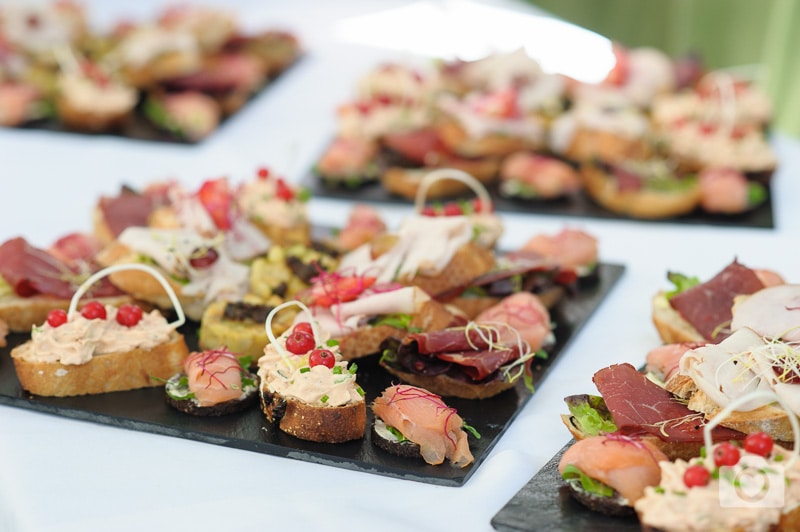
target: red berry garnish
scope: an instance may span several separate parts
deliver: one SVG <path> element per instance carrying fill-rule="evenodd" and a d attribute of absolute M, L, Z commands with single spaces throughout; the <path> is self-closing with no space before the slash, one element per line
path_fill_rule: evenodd
<path fill-rule="evenodd" d="M 747 452 L 765 457 L 771 453 L 774 444 L 773 439 L 767 434 L 763 432 L 758 432 L 747 435 L 744 441 L 743 446 Z"/>
<path fill-rule="evenodd" d="M 192 267 L 196 269 L 203 269 L 212 266 L 217 260 L 219 256 L 218 252 L 214 248 L 200 249 L 198 248 L 192 252 L 189 262 Z"/>
<path fill-rule="evenodd" d="M 310 322 L 298 322 L 293 328 L 293 332 L 301 332 L 306 333 L 313 336 L 313 330 L 312 326 Z"/>
<path fill-rule="evenodd" d="M 276 193 L 277 197 L 285 201 L 289 201 L 294 198 L 294 194 L 293 190 L 288 186 L 284 180 L 279 178 L 276 183 Z"/>
<path fill-rule="evenodd" d="M 287 350 L 294 354 L 301 355 L 307 353 L 315 347 L 315 341 L 313 336 L 308 333 L 300 331 L 294 331 L 286 338 L 286 346 Z"/>
<path fill-rule="evenodd" d="M 684 474 L 683 479 L 685 485 L 690 488 L 706 486 L 710 481 L 710 473 L 703 465 L 693 465 L 688 467 Z"/>
<path fill-rule="evenodd" d="M 48 312 L 47 319 L 47 323 L 52 327 L 58 327 L 62 325 L 67 322 L 67 313 L 62 309 L 54 309 Z"/>
<path fill-rule="evenodd" d="M 91 301 L 84 306 L 81 311 L 81 315 L 85 318 L 90 320 L 95 319 L 101 319 L 105 320 L 107 316 L 105 308 L 103 304 L 97 301 Z"/>
<path fill-rule="evenodd" d="M 446 216 L 458 216 L 464 214 L 462 207 L 458 203 L 451 202 L 444 205 L 443 214 Z"/>
<path fill-rule="evenodd" d="M 116 321 L 121 325 L 129 327 L 133 327 L 141 321 L 143 315 L 143 311 L 139 306 L 131 304 L 123 304 L 118 309 L 116 317 Z"/>
<path fill-rule="evenodd" d="M 335 356 L 330 350 L 326 349 L 314 349 L 309 355 L 309 366 L 314 367 L 318 365 L 323 365 L 329 368 L 333 368 L 335 364 Z"/>
<path fill-rule="evenodd" d="M 730 443 L 722 443 L 715 448 L 713 454 L 714 462 L 717 467 L 726 466 L 734 466 L 739 462 L 740 456 L 740 452 L 737 447 Z"/>
<path fill-rule="evenodd" d="M 269 175 L 269 170 L 265 167 L 260 167 L 257 171 L 257 175 L 260 179 L 264 180 L 268 178 L 270 174 Z"/>

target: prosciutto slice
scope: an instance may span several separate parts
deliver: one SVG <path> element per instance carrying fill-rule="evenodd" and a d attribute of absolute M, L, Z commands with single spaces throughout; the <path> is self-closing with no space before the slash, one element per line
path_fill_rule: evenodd
<path fill-rule="evenodd" d="M 647 433 L 656 436 L 665 441 L 682 442 L 702 442 L 705 422 L 701 414 L 695 412 L 676 400 L 672 394 L 651 381 L 630 364 L 617 364 L 599 370 L 594 376 L 593 381 L 604 400 L 619 431 L 625 434 Z M 718 426 L 712 430 L 713 441 L 736 439 L 743 439 L 745 435 L 734 430 Z"/>
<path fill-rule="evenodd" d="M 753 270 L 734 261 L 709 281 L 695 286 L 673 296 L 670 300 L 671 306 L 707 340 L 716 343 L 722 340 L 730 334 L 729 327 L 732 317 L 733 300 L 738 295 L 748 295 L 762 289 L 764 285 Z"/>
<path fill-rule="evenodd" d="M 149 217 L 153 211 L 156 201 L 153 197 L 135 192 L 123 190 L 121 194 L 115 197 L 102 197 L 99 202 L 98 207 L 109 230 L 114 237 L 118 237 L 124 229 L 130 227 L 147 226 Z"/>
<path fill-rule="evenodd" d="M 87 272 L 82 272 L 76 267 L 70 267 L 62 261 L 46 251 L 33 247 L 22 236 L 7 241 L 0 246 L 0 275 L 13 287 L 15 294 L 21 297 L 30 297 L 38 294 L 42 294 L 64 299 L 71 298 Z M 102 279 L 92 286 L 91 296 L 98 297 L 119 295 L 121 292 L 106 279 Z"/>
<path fill-rule="evenodd" d="M 464 328 L 451 328 L 425 333 L 415 333 L 407 335 L 403 343 L 408 344 L 415 343 L 416 351 L 420 354 L 429 354 L 461 352 L 475 350 L 484 350 L 488 348 L 490 343 L 486 340 L 496 341 L 498 337 L 496 331 L 491 331 L 484 328 L 480 330 L 472 329 L 467 333 Z"/>
<path fill-rule="evenodd" d="M 484 379 L 506 364 L 520 357 L 519 349 L 515 346 L 507 349 L 472 351 L 453 353 L 446 353 L 435 355 L 438 359 L 458 365 L 461 369 L 475 381 L 479 381 Z"/>

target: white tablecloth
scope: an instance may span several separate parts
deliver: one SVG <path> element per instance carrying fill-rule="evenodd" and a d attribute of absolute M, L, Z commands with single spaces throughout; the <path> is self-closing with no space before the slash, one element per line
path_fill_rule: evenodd
<path fill-rule="evenodd" d="M 748 266 L 773 268 L 795 283 L 800 269 L 800 208 L 800 141 L 775 134 L 774 142 L 780 161 L 773 188 L 776 228 L 760 229 L 599 220 L 508 214 L 501 247 L 514 248 L 537 232 L 554 232 L 566 225 L 583 228 L 599 237 L 602 261 L 626 265 L 624 277 L 568 349 L 558 357 L 551 372 L 470 480 L 458 489 L 407 481 L 53 416 L 10 407 L 0 407 L 0 530 L 27 531 L 147 530 L 462 530 L 491 530 L 490 519 L 570 437 L 559 419 L 565 395 L 594 392 L 590 377 L 598 369 L 615 362 L 642 363 L 645 353 L 660 341 L 650 321 L 650 295 L 667 286 L 667 269 L 709 278 L 735 258 Z M 145 142 L 32 131 L 0 130 L 0 241 L 20 234 L 37 246 L 46 246 L 63 233 L 91 229 L 91 210 L 100 194 L 114 194 L 123 182 L 135 186 L 172 176 L 192 186 L 212 177 L 249 178 L 256 167 L 264 164 L 299 182 L 333 133 L 335 107 L 353 94 L 355 79 L 380 60 L 407 56 L 412 47 L 440 29 L 441 15 L 479 8 L 503 17 L 505 46 L 525 30 L 526 13 L 534 12 L 522 4 L 503 2 L 319 2 L 299 2 L 252 1 L 233 4 L 248 27 L 283 26 L 299 34 L 306 47 L 306 57 L 210 139 L 197 146 L 161 145 Z M 396 24 L 407 44 L 406 51 L 352 43 L 364 26 L 363 16 L 389 10 L 392 17 L 410 13 L 428 13 L 416 25 Z M 99 25 L 123 15 L 151 16 L 158 2 L 115 3 L 99 2 L 86 4 Z M 315 224 L 341 225 L 351 205 L 314 197 L 309 208 Z M 443 32 L 441 45 L 480 46 L 487 37 L 465 18 L 466 31 Z M 411 208 L 387 206 L 382 211 L 390 225 L 396 224 Z M 498 22 L 486 15 L 486 28 Z"/>

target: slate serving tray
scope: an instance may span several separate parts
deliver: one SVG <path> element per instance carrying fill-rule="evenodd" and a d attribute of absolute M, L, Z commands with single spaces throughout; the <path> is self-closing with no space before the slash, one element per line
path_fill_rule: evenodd
<path fill-rule="evenodd" d="M 491 520 L 492 527 L 501 532 L 517 532 L 540 531 L 557 532 L 561 531 L 578 532 L 637 532 L 641 530 L 639 522 L 635 516 L 627 517 L 610 517 L 590 510 L 575 500 L 569 493 L 558 472 L 558 465 L 561 457 L 568 447 L 572 445 L 574 439 L 555 454 L 529 482 L 518 491 L 514 496 Z"/>
<path fill-rule="evenodd" d="M 0 350 L 0 404 L 117 427 L 192 440 L 396 478 L 448 486 L 462 486 L 482 462 L 498 439 L 531 395 L 520 379 L 515 387 L 492 398 L 480 401 L 445 398 L 447 404 L 457 409 L 462 418 L 480 433 L 481 439 L 470 438 L 470 446 L 476 462 L 463 469 L 448 465 L 432 466 L 420 460 L 395 457 L 372 445 L 369 429 L 363 440 L 339 444 L 321 444 L 297 439 L 272 427 L 257 407 L 241 413 L 218 418 L 197 417 L 181 413 L 165 404 L 163 387 L 70 398 L 53 398 L 33 396 L 21 389 L 10 355 L 11 349 L 29 338 L 28 334 L 13 334 L 8 336 L 8 346 Z M 555 327 L 556 344 L 547 360 L 541 360 L 534 365 L 533 384 L 541 383 L 552 364 L 597 308 L 624 272 L 624 265 L 600 264 L 597 280 L 561 301 L 551 314 Z M 368 406 L 386 387 L 397 382 L 378 365 L 377 356 L 357 360 L 359 383 L 365 391 Z M 181 328 L 190 347 L 196 347 L 198 323 L 189 323 Z M 368 408 L 368 428 L 373 420 Z"/>
<path fill-rule="evenodd" d="M 605 209 L 593 202 L 589 197 L 582 193 L 570 198 L 549 201 L 506 198 L 499 194 L 497 185 L 486 187 L 492 199 L 496 211 L 523 214 L 551 215 L 612 220 L 624 220 L 648 223 L 678 223 L 682 224 L 762 228 L 774 228 L 772 198 L 769 185 L 767 185 L 767 200 L 760 206 L 752 211 L 732 216 L 716 215 L 699 210 L 683 216 L 661 220 L 647 220 L 628 218 Z M 314 197 L 323 197 L 363 202 L 403 204 L 413 204 L 410 200 L 390 193 L 377 182 L 364 185 L 359 188 L 348 188 L 344 186 L 329 186 L 312 172 L 305 176 L 302 184 L 310 190 Z"/>
<path fill-rule="evenodd" d="M 289 65 L 281 71 L 265 79 L 260 88 L 235 112 L 222 118 L 216 130 L 206 138 L 194 141 L 179 137 L 157 127 L 146 117 L 143 108 L 144 101 L 141 97 L 128 122 L 119 129 L 99 132 L 80 131 L 69 128 L 55 117 L 42 118 L 19 126 L 15 129 L 48 131 L 92 137 L 105 136 L 171 144 L 193 145 L 198 144 L 211 137 L 231 118 L 246 111 L 247 106 L 255 99 L 262 95 L 290 70 L 304 57 L 300 55 Z"/>

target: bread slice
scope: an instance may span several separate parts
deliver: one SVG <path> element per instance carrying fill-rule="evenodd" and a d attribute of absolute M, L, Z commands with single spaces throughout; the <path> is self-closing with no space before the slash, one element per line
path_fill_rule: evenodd
<path fill-rule="evenodd" d="M 663 342 L 666 344 L 686 342 L 697 342 L 706 343 L 705 338 L 670 305 L 667 295 L 665 291 L 659 291 L 652 299 L 652 320 Z"/>
<path fill-rule="evenodd" d="M 30 332 L 33 326 L 42 324 L 46 321 L 48 313 L 52 310 L 59 309 L 68 310 L 71 300 L 38 294 L 29 298 L 24 298 L 13 295 L 0 298 L 0 319 L 6 322 L 11 332 Z M 87 302 L 95 300 L 107 305 L 119 306 L 125 303 L 137 303 L 133 297 L 128 294 L 117 296 L 92 299 L 88 298 L 81 300 L 79 308 L 83 307 Z"/>
<path fill-rule="evenodd" d="M 363 438 L 366 430 L 366 401 L 363 400 L 340 406 L 315 406 L 293 398 L 284 396 L 267 390 L 262 387 L 260 394 L 260 401 L 261 407 L 268 420 L 284 432 L 300 439 L 323 443 L 340 443 Z"/>
<path fill-rule="evenodd" d="M 427 300 L 418 312 L 411 316 L 408 329 L 399 328 L 386 324 L 362 327 L 345 336 L 337 338 L 343 359 L 350 360 L 379 353 L 381 344 L 387 337 L 403 338 L 408 334 L 410 329 L 424 332 L 444 329 L 452 324 L 453 316 L 451 312 L 447 310 L 445 306 L 434 300 Z"/>
<path fill-rule="evenodd" d="M 161 284 L 155 277 L 144 271 L 130 269 L 113 272 L 109 274 L 108 278 L 116 287 L 137 299 L 151 303 L 162 309 L 169 309 L 173 307 L 171 300 Z M 204 295 L 188 295 L 183 293 L 182 286 L 168 275 L 163 275 L 177 296 L 187 317 L 196 321 L 200 321 L 206 306 Z M 123 244 L 114 242 L 98 254 L 97 259 L 102 266 L 109 266 L 117 264 L 140 263 L 138 255 Z"/>
<path fill-rule="evenodd" d="M 437 168 L 428 167 L 420 168 L 407 168 L 396 166 L 392 166 L 383 171 L 380 178 L 382 186 L 391 193 L 412 200 L 416 199 L 422 179 Z M 447 167 L 461 170 L 471 175 L 486 186 L 495 182 L 499 171 L 500 163 L 498 158 L 482 158 L 480 159 L 455 159 L 447 161 Z M 425 197 L 429 199 L 440 199 L 458 197 L 470 191 L 469 187 L 463 183 L 453 180 L 440 180 L 430 186 Z"/>
<path fill-rule="evenodd" d="M 634 190 L 623 190 L 619 188 L 615 179 L 609 176 L 595 164 L 586 164 L 581 167 L 580 175 L 586 192 L 592 200 L 601 206 L 613 212 L 638 219 L 660 219 L 676 217 L 690 213 L 699 207 L 702 194 L 699 184 L 668 190 L 657 190 L 646 187 Z"/>
<path fill-rule="evenodd" d="M 495 266 L 495 257 L 492 251 L 474 242 L 469 242 L 458 249 L 447 266 L 438 275 L 430 275 L 418 274 L 411 277 L 404 277 L 397 279 L 401 284 L 419 287 L 433 296 L 459 286 L 468 286 L 472 280 L 481 275 L 490 271 Z"/>
<path fill-rule="evenodd" d="M 216 349 L 224 346 L 230 351 L 243 356 L 260 357 L 268 340 L 264 323 L 246 320 L 233 320 L 224 318 L 225 308 L 228 302 L 219 300 L 210 303 L 204 311 L 199 332 L 199 348 L 204 349 Z M 295 312 L 286 311 L 276 316 L 272 323 L 272 330 L 276 336 L 281 334 L 290 326 L 296 314 Z"/>
<path fill-rule="evenodd" d="M 767 404 L 751 411 L 734 411 L 728 415 L 719 424 L 746 434 L 751 434 L 757 432 L 764 432 L 771 436 L 774 441 L 785 442 L 794 442 L 794 435 L 789 416 L 783 408 L 774 404 Z M 723 408 L 710 400 L 702 390 L 697 390 L 691 396 L 687 405 L 690 409 L 704 414 L 708 420 L 713 419 Z"/>
<path fill-rule="evenodd" d="M 66 365 L 56 362 L 35 362 L 27 359 L 32 349 L 32 342 L 29 341 L 13 349 L 11 354 L 19 381 L 23 389 L 35 395 L 61 397 L 96 394 L 158 386 L 163 386 L 164 381 L 182 370 L 182 363 L 189 351 L 182 334 L 172 331 L 169 341 L 149 350 L 135 349 L 130 351 L 95 355 L 88 363 L 77 365 Z"/>
<path fill-rule="evenodd" d="M 472 137 L 467 132 L 457 121 L 449 119 L 442 119 L 437 129 L 438 134 L 446 146 L 454 152 L 465 157 L 504 157 L 518 151 L 540 148 L 527 139 L 522 137 L 507 134 L 491 133 L 478 138 Z"/>

